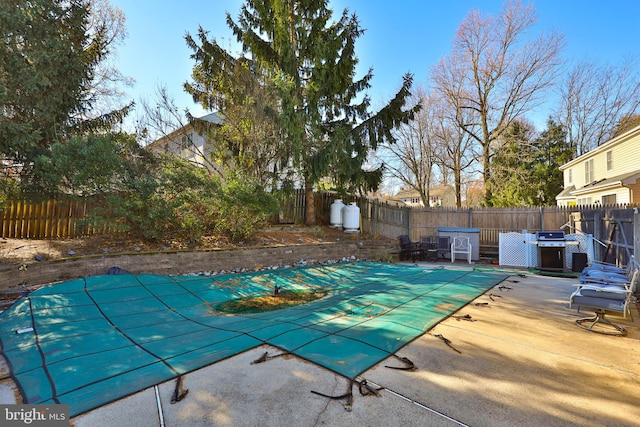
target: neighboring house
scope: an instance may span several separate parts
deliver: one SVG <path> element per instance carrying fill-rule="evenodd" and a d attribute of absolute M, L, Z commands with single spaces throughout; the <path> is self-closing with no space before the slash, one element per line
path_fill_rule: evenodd
<path fill-rule="evenodd" d="M 564 190 L 556 196 L 557 206 L 589 205 L 596 204 L 606 205 L 640 203 L 640 125 L 612 139 L 592 150 L 561 166 L 564 177 Z"/>
<path fill-rule="evenodd" d="M 455 192 L 451 186 L 443 185 L 444 186 L 432 187 L 429 191 L 429 198 L 428 207 L 456 207 Z M 423 202 L 418 191 L 401 189 L 392 199 L 406 204 L 407 205 L 415 207 L 424 207 L 428 205 Z"/>
<path fill-rule="evenodd" d="M 195 130 L 191 124 L 188 124 L 149 144 L 146 148 L 153 152 L 160 153 L 170 153 L 204 167 L 211 168 L 216 166 L 207 160 L 211 152 L 211 146 L 210 141 Z M 216 112 L 200 117 L 200 120 L 204 120 L 212 123 L 218 126 L 222 124 L 221 116 Z"/>

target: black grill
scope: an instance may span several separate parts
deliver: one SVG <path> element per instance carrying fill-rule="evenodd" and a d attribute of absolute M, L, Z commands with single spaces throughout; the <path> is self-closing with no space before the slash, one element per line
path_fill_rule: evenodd
<path fill-rule="evenodd" d="M 565 249 L 566 245 L 565 234 L 563 231 L 540 231 L 536 233 L 536 243 L 538 247 L 538 267 L 541 270 L 556 271 L 563 271 L 565 268 Z"/>
<path fill-rule="evenodd" d="M 537 246 L 542 247 L 562 247 L 566 246 L 566 242 L 565 235 L 563 231 L 541 231 L 536 233 Z"/>

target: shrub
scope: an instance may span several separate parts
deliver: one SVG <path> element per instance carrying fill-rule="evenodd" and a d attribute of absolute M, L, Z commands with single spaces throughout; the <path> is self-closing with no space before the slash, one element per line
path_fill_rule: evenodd
<path fill-rule="evenodd" d="M 269 218 L 278 211 L 278 205 L 274 196 L 266 192 L 258 182 L 249 178 L 241 176 L 231 176 L 222 188 L 221 196 L 213 206 L 212 215 L 216 218 L 214 231 L 218 234 L 225 235 L 233 241 L 238 241 L 246 239 L 267 224 Z"/>

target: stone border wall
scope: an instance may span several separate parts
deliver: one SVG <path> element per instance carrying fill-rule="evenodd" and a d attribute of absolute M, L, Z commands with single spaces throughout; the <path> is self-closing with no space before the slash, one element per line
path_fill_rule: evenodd
<path fill-rule="evenodd" d="M 383 242 L 365 240 L 361 242 L 338 242 L 328 243 L 228 250 L 186 251 L 176 251 L 81 257 L 38 262 L 22 265 L 3 265 L 0 269 L 0 290 L 6 290 L 23 285 L 32 286 L 81 277 L 106 274 L 109 268 L 116 266 L 135 274 L 146 274 L 175 275 L 226 270 L 228 272 L 245 268 L 250 270 L 272 266 L 291 265 L 302 260 L 310 264 L 353 257 L 360 259 L 389 259 L 394 248 Z"/>

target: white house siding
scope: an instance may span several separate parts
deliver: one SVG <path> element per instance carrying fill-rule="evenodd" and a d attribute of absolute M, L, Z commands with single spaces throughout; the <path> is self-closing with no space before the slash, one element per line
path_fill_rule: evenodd
<path fill-rule="evenodd" d="M 615 203 L 619 204 L 623 204 L 630 203 L 629 190 L 626 188 L 616 188 L 618 189 L 605 191 L 593 194 L 594 202 L 604 203 L 604 196 L 615 195 L 616 197 L 616 201 Z"/>
<path fill-rule="evenodd" d="M 606 190 L 598 190 L 596 185 L 593 192 L 581 191 L 585 185 L 595 182 L 635 172 L 640 170 L 640 126 L 639 126 L 611 140 L 591 151 L 561 166 L 563 172 L 565 189 L 575 185 L 575 197 L 578 202 L 591 198 L 591 203 L 602 203 L 602 196 L 616 193 L 616 203 L 626 203 L 639 202 L 633 199 L 632 190 L 621 188 Z M 593 174 L 587 183 L 585 179 L 585 164 L 593 159 Z M 612 169 L 607 169 L 607 154 L 610 150 L 612 158 Z M 571 202 L 567 199 L 557 200 L 558 205 L 566 205 Z"/>
<path fill-rule="evenodd" d="M 619 145 L 613 148 L 613 162 L 615 174 L 618 175 L 629 173 L 640 170 L 640 136 L 639 134 L 635 142 L 629 145 Z"/>

